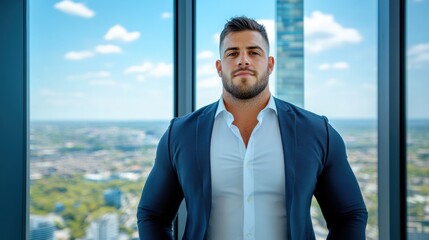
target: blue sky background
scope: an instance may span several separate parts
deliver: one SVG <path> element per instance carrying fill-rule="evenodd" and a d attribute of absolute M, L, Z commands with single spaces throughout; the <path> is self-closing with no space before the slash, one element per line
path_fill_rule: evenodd
<path fill-rule="evenodd" d="M 43 1 L 29 1 L 30 91 L 30 120 L 119 120 L 170 119 L 173 114 L 172 81 L 173 63 L 173 4 L 172 0 L 151 2 L 136 0 L 119 1 L 81 0 L 47 0 Z M 349 1 L 335 1 L 312 0 L 305 2 L 305 108 L 332 118 L 376 118 L 377 106 L 377 0 Z M 266 26 L 272 43 L 271 55 L 275 55 L 275 1 L 240 0 L 236 1 L 206 1 L 198 0 L 197 7 L 197 107 L 217 100 L 221 93 L 221 81 L 215 70 L 215 62 L 218 57 L 218 36 L 226 20 L 232 16 L 245 15 L 255 18 Z M 429 33 L 421 30 L 428 27 L 429 0 L 408 0 L 408 109 L 410 118 L 429 118 L 428 97 L 426 93 L 429 89 Z M 270 89 L 275 93 L 275 70 L 270 79 Z"/>

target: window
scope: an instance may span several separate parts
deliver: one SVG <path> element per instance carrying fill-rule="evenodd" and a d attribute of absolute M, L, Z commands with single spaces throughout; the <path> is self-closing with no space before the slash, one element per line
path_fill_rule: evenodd
<path fill-rule="evenodd" d="M 215 2 L 197 1 L 196 47 L 196 96 L 197 108 L 218 100 L 222 92 L 222 84 L 215 68 L 215 62 L 219 57 L 219 35 L 227 19 L 234 16 L 245 15 L 253 18 L 266 26 L 271 46 L 270 53 L 276 60 L 276 69 L 270 76 L 270 90 L 275 96 L 319 114 L 327 116 L 334 127 L 339 131 L 346 143 L 348 158 L 360 185 L 369 213 L 367 232 L 367 239 L 378 239 L 378 231 L 377 144 L 377 2 L 368 0 L 350 8 L 353 3 L 349 1 L 335 1 L 328 4 L 318 1 L 284 1 L 279 0 L 265 2 L 255 1 Z M 315 200 L 312 209 L 313 223 L 317 238 L 325 239 L 327 233 L 324 220 Z"/>
<path fill-rule="evenodd" d="M 30 198 L 29 235 L 31 239 L 41 235 L 58 239 L 129 239 L 137 236 L 136 209 L 145 180 L 152 167 L 158 142 L 173 114 L 173 1 L 164 1 L 150 4 L 140 1 L 115 2 L 93 1 L 59 1 L 29 1 L 29 72 L 30 94 L 29 163 Z"/>
<path fill-rule="evenodd" d="M 23 0 L 0 1 L 0 30 L 4 33 L 0 39 L 0 72 L 3 79 L 0 83 L 0 107 L 2 114 L 0 129 L 0 140 L 2 147 L 0 151 L 0 164 L 2 197 L 0 201 L 1 205 L 7 207 L 3 209 L 1 218 L 3 223 L 0 227 L 3 238 L 26 239 L 26 209 L 27 197 L 26 193 L 27 181 L 27 161 L 25 149 L 27 144 L 26 134 L 30 135 L 30 128 L 27 129 L 27 107 L 28 86 L 33 99 L 35 93 L 32 84 L 32 80 L 27 84 L 28 69 L 26 64 L 35 56 L 28 56 L 36 47 L 29 38 L 33 38 L 30 33 L 34 27 L 31 12 L 36 3 Z M 403 182 L 398 176 L 397 171 L 398 166 L 395 145 L 390 143 L 389 137 L 393 137 L 396 142 L 398 137 L 396 133 L 400 130 L 396 124 L 395 112 L 399 112 L 399 106 L 389 102 L 389 97 L 399 99 L 391 86 L 396 84 L 394 77 L 399 74 L 388 75 L 388 71 L 399 71 L 397 60 L 399 49 L 398 45 L 392 44 L 401 37 L 395 36 L 391 37 L 391 33 L 400 28 L 398 24 L 404 16 L 395 12 L 401 5 L 399 0 L 379 1 L 380 7 L 378 11 L 380 20 L 378 29 L 379 37 L 379 75 L 379 92 L 379 106 L 389 108 L 389 114 L 379 107 L 379 121 L 389 124 L 383 127 L 379 124 L 378 129 L 383 129 L 379 135 L 378 149 L 383 155 L 379 160 L 380 166 L 378 170 L 379 176 L 379 198 L 381 202 L 377 211 L 380 218 L 379 227 L 380 238 L 393 239 L 401 239 L 399 232 L 404 231 L 401 221 L 402 211 L 398 206 L 398 199 L 405 196 L 398 190 Z M 428 86 L 419 85 L 418 73 L 425 72 L 428 68 L 422 60 L 420 69 L 407 68 L 408 110 L 407 128 L 408 134 L 408 182 L 408 206 L 409 218 L 407 223 L 409 238 L 420 229 L 425 229 L 425 222 L 415 224 L 415 218 L 411 213 L 416 210 L 417 203 L 422 203 L 421 196 L 425 186 L 417 184 L 414 180 L 420 170 L 416 166 L 427 166 L 421 159 L 425 145 L 412 135 L 420 125 L 428 126 L 425 122 L 427 118 L 424 105 L 418 105 L 426 103 L 424 96 L 419 94 Z M 425 17 L 418 13 L 427 11 L 426 0 L 418 1 L 409 0 L 407 4 L 407 24 L 408 29 L 407 38 L 407 61 L 416 60 L 416 53 L 424 60 L 424 48 L 416 51 L 414 47 L 427 42 L 426 33 L 419 24 L 423 24 Z M 358 5 L 346 2 L 331 4 L 338 7 L 343 6 L 346 10 Z M 219 12 L 230 11 L 226 18 L 238 13 L 237 7 L 231 10 L 225 9 Z M 339 15 L 351 14 L 351 12 L 343 9 L 340 13 L 334 13 L 335 19 L 339 20 Z M 86 6 L 100 13 L 95 7 L 95 3 L 91 2 Z M 348 27 L 356 26 L 342 20 L 340 25 Z M 199 22 L 210 24 L 203 16 Z M 219 98 L 220 92 L 211 100 L 204 100 L 210 102 Z M 142 31 L 138 28 L 130 28 L 129 31 Z M 46 8 L 53 9 L 54 2 Z M 313 7 L 321 3 L 312 2 Z M 201 107 L 205 102 L 198 100 Z M 107 32 L 103 31 L 98 36 L 102 36 Z M 367 16 L 365 12 L 359 19 Z M 144 11 L 152 8 L 148 7 L 141 10 Z M 340 126 L 336 125 L 338 130 L 342 131 Z M 415 235 L 415 239 L 419 239 L 420 235 Z M 51 51 L 42 54 L 50 55 Z M 180 5 L 185 1 L 177 1 Z M 323 113 L 330 117 L 331 113 Z M 53 37 L 59 34 L 49 34 Z M 389 45 L 391 48 L 382 48 Z M 391 152 L 393 159 L 389 158 Z M 256 14 L 256 19 L 261 16 Z M 362 42 L 367 42 L 365 37 Z M 31 113 L 33 118 L 36 113 Z M 370 1 L 364 1 L 364 5 Z M 387 61 L 390 56 L 394 57 Z"/>
<path fill-rule="evenodd" d="M 318 1 L 304 1 L 305 18 L 304 31 L 304 51 L 305 74 L 304 89 L 304 107 L 319 114 L 327 116 L 331 124 L 341 135 L 346 145 L 349 162 L 358 180 L 368 211 L 367 239 L 378 239 L 378 223 L 377 150 L 377 1 L 362 1 L 351 8 L 352 2 L 344 1 L 335 1 L 328 4 Z M 316 216 L 312 222 L 324 227 L 324 221 L 321 213 L 318 208 L 314 208 Z M 321 239 L 325 239 L 323 229 L 318 232 Z M 316 231 L 321 228 L 315 227 Z"/>
<path fill-rule="evenodd" d="M 406 74 L 407 94 L 407 197 L 407 223 L 408 239 L 412 240 L 417 239 L 427 239 L 429 236 L 429 190 L 428 186 L 429 180 L 429 109 L 427 106 L 429 99 L 427 92 L 429 85 L 427 78 L 429 74 L 429 32 L 420 30 L 429 22 L 426 14 L 429 10 L 429 1 L 407 1 L 407 2 L 407 27 L 406 40 L 407 44 L 406 48 L 407 64 Z"/>

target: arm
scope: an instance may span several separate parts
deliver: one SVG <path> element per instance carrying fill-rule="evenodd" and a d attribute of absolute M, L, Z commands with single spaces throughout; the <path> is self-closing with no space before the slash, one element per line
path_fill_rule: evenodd
<path fill-rule="evenodd" d="M 175 170 L 172 165 L 169 145 L 170 131 L 173 121 L 169 128 L 160 140 L 157 150 L 155 162 L 154 166 L 145 184 L 138 208 L 137 213 L 137 222 L 140 239 L 173 239 L 172 232 L 172 223 L 177 213 L 178 208 L 183 198 L 183 193 L 176 174 Z"/>
<path fill-rule="evenodd" d="M 322 210 L 324 216 L 329 230 L 328 239 L 365 239 L 365 230 L 367 222 L 367 211 L 360 190 L 359 186 L 348 162 L 344 143 L 339 134 L 329 125 L 325 119 L 327 127 L 327 148 L 326 157 L 323 170 L 319 177 L 315 192 L 316 197 Z"/>

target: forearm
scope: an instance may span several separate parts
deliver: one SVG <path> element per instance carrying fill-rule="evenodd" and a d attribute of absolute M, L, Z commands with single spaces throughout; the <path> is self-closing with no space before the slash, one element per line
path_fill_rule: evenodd
<path fill-rule="evenodd" d="M 171 221 L 166 220 L 161 218 L 163 217 L 156 213 L 155 213 L 150 210 L 140 206 L 139 205 L 137 213 L 137 222 L 139 235 L 141 240 L 164 239 L 173 239 L 173 234 L 172 225 Z"/>
<path fill-rule="evenodd" d="M 365 233 L 366 227 L 368 214 L 366 208 L 359 208 L 361 209 L 356 209 L 352 212 L 341 215 L 336 217 L 334 222 L 331 222 L 327 239 L 330 240 L 340 239 L 355 240 L 366 240 Z"/>

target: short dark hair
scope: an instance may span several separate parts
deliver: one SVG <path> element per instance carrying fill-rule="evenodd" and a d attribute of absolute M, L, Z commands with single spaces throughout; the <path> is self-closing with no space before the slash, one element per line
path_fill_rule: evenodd
<path fill-rule="evenodd" d="M 251 18 L 244 16 L 240 16 L 238 17 L 233 17 L 229 20 L 227 22 L 224 26 L 224 28 L 221 33 L 220 36 L 219 49 L 220 49 L 225 38 L 229 33 L 235 32 L 239 32 L 248 30 L 252 31 L 256 31 L 260 33 L 266 42 L 269 50 L 269 42 L 266 30 L 264 25 L 258 23 L 258 22 Z"/>

